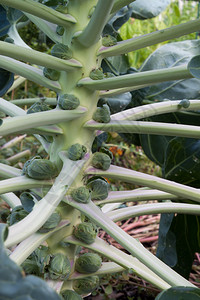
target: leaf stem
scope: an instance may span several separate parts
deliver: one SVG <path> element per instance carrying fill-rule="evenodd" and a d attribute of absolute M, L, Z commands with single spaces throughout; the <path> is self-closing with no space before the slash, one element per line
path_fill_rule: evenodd
<path fill-rule="evenodd" d="M 1 194 L 0 198 L 6 202 L 12 209 L 17 206 L 21 205 L 21 201 L 20 200 L 14 193 L 10 192 L 9 193 Z"/>
<path fill-rule="evenodd" d="M 22 174 L 22 170 L 16 168 L 8 165 L 6 165 L 2 163 L 0 163 L 0 177 L 5 178 L 12 178 L 17 176 L 21 176 Z"/>

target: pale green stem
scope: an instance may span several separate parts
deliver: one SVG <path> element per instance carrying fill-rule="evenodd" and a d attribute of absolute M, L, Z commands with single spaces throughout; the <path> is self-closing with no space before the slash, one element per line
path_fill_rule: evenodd
<path fill-rule="evenodd" d="M 104 0 L 98 0 L 96 7 L 88 24 L 81 34 L 78 37 L 78 41 L 84 46 L 88 48 L 96 43 L 97 43 L 100 38 L 102 31 L 108 20 L 114 1 L 115 0 L 108 0 L 110 1 Z"/>
<path fill-rule="evenodd" d="M 11 163 L 12 164 L 18 161 L 22 158 L 26 157 L 30 157 L 31 156 L 31 152 L 28 148 L 27 150 L 25 150 L 14 155 L 8 158 L 7 157 L 7 161 Z"/>
<path fill-rule="evenodd" d="M 102 96 L 107 97 L 117 95 L 128 92 L 144 88 L 144 87 L 148 87 L 150 85 L 148 84 L 142 84 L 144 85 L 140 84 L 142 85 L 137 85 L 133 87 L 131 86 L 123 88 L 117 89 L 108 90 L 104 90 L 100 91 L 100 96 Z"/>
<path fill-rule="evenodd" d="M 126 269 L 130 269 L 145 280 L 152 283 L 153 285 L 158 287 L 160 289 L 166 289 L 170 287 L 170 285 L 163 280 L 143 264 L 136 258 L 130 255 L 129 255 L 113 246 L 108 244 L 108 243 L 101 239 L 97 237 L 96 236 L 95 242 L 89 245 L 82 242 L 72 236 L 69 236 L 64 240 L 72 244 L 83 246 L 83 247 L 99 253 L 99 254 L 104 256 L 115 262 L 122 267 Z"/>
<path fill-rule="evenodd" d="M 22 109 L 18 107 L 18 106 L 14 104 L 9 101 L 5 100 L 2 98 L 0 98 L 0 111 L 1 111 L 8 115 L 13 117 L 14 116 L 21 116 L 26 114 L 26 112 Z"/>
<path fill-rule="evenodd" d="M 37 231 L 47 220 L 51 215 L 59 204 L 63 198 L 67 190 L 70 186 L 86 162 L 84 158 L 80 161 L 71 161 L 63 154 L 64 163 L 62 169 L 51 188 L 45 196 L 35 205 L 33 210 L 22 220 L 15 224 L 9 227 L 9 232 L 8 237 L 5 242 L 5 247 L 10 247 L 20 242 Z M 38 181 L 40 184 L 39 183 L 38 187 L 42 187 L 45 182 L 53 183 L 49 181 Z M 24 182 L 26 179 L 34 183 L 38 182 L 32 179 L 24 178 Z M 29 188 L 30 190 L 29 184 L 27 184 L 26 189 Z"/>
<path fill-rule="evenodd" d="M 37 180 L 29 178 L 25 176 L 17 176 L 19 177 L 14 177 L 7 179 L 1 180 L 0 183 L 0 194 L 2 194 L 10 192 L 18 191 L 35 188 L 40 187 L 47 187 L 52 185 L 54 181 L 50 180 Z"/>
<path fill-rule="evenodd" d="M 93 80 L 89 78 L 84 78 L 78 82 L 78 86 L 83 86 L 89 89 L 94 90 L 105 90 L 122 88 L 127 87 L 132 87 L 146 84 L 151 85 L 156 83 L 156 84 L 161 82 L 168 81 L 183 79 L 193 78 L 188 69 L 187 70 L 187 65 L 188 64 L 184 65 L 168 68 L 159 69 L 141 72 L 136 73 L 132 74 L 118 76 L 104 79 L 100 80 Z"/>
<path fill-rule="evenodd" d="M 17 176 L 21 176 L 22 174 L 22 170 L 16 168 L 8 165 L 6 165 L 2 163 L 0 163 L 0 177 L 7 178 L 12 178 Z"/>
<path fill-rule="evenodd" d="M 41 101 L 41 98 L 23 98 L 25 99 L 20 99 L 10 100 L 9 102 L 14 104 L 18 106 L 22 106 L 27 105 L 29 106 L 37 102 Z M 51 105 L 56 106 L 57 104 L 56 98 L 45 98 L 44 102 L 47 104 Z"/>
<path fill-rule="evenodd" d="M 9 258 L 13 260 L 16 264 L 21 265 L 30 254 L 45 241 L 54 233 L 63 228 L 69 225 L 69 222 L 65 220 L 66 221 L 63 221 L 53 230 L 47 233 L 35 233 L 24 240 L 18 245 L 10 255 Z"/>
<path fill-rule="evenodd" d="M 118 180 L 122 180 L 126 182 L 137 184 L 141 186 L 145 186 L 167 192 L 175 195 L 184 199 L 190 199 L 200 203 L 200 193 L 198 189 L 188 186 L 172 181 L 151 175 L 131 170 L 121 167 L 111 165 L 109 169 L 106 171 L 101 170 L 90 167 L 86 170 L 86 174 L 103 176 L 109 179 L 110 178 Z"/>
<path fill-rule="evenodd" d="M 1 41 L 0 42 L 0 55 L 5 55 L 6 57 L 10 57 L 14 59 L 20 60 L 41 66 L 62 71 L 72 71 L 78 68 L 82 67 L 82 66 L 77 60 L 73 59 L 67 60 L 61 59 L 57 57 L 49 55 L 45 53 L 31 49 L 26 48 L 22 46 L 17 46 L 17 45 Z"/>
<path fill-rule="evenodd" d="M 107 215 L 111 220 L 116 221 L 114 222 L 119 221 L 127 219 L 131 217 L 134 218 L 137 216 L 153 214 L 169 213 L 188 214 L 196 215 L 200 215 L 200 205 L 189 204 L 181 203 L 174 203 L 168 202 L 166 203 L 158 203 L 146 204 L 129 207 L 118 209 L 115 210 L 107 213 Z"/>
<path fill-rule="evenodd" d="M 86 128 L 94 130 L 101 130 L 109 132 L 116 132 L 146 134 L 154 134 L 172 136 L 177 136 L 200 139 L 200 127 L 198 126 L 180 124 L 167 123 L 140 121 L 123 121 L 119 120 L 121 121 L 112 121 L 106 124 L 100 123 L 98 123 L 94 121 L 89 121 L 83 126 Z"/>
<path fill-rule="evenodd" d="M 62 43 L 62 37 L 56 33 L 56 28 L 57 28 L 56 24 L 53 24 L 47 21 L 43 20 L 42 19 L 35 16 L 31 14 L 27 13 L 24 14 L 41 30 L 53 41 L 56 43 Z"/>
<path fill-rule="evenodd" d="M 42 70 L 26 64 L 5 56 L 0 55 L 0 67 L 9 71 L 15 73 L 32 81 L 39 84 L 51 89 L 56 92 L 60 92 L 61 88 L 59 83 L 56 81 L 52 81 L 46 78 L 43 74 Z"/>
<path fill-rule="evenodd" d="M 13 24 L 9 29 L 8 33 L 6 34 L 10 35 L 8 36 L 14 40 L 14 44 L 25 47 L 26 48 L 30 49 L 32 48 L 28 46 L 20 36 L 17 29 L 15 24 Z"/>
<path fill-rule="evenodd" d="M 26 81 L 26 78 L 25 78 L 21 76 L 20 76 L 16 79 L 15 79 L 13 84 L 7 92 L 8 93 L 9 93 L 13 90 L 17 88 L 19 86 Z"/>
<path fill-rule="evenodd" d="M 75 110 L 68 110 L 68 111 L 56 109 L 31 114 L 27 114 L 23 116 L 17 116 L 12 118 L 8 118 L 3 120 L 3 124 L 0 127 L 0 135 L 4 136 L 13 133 L 25 131 L 28 129 L 35 128 L 35 127 L 49 125 L 72 120 L 77 118 L 83 115 L 86 111 L 86 109 L 82 107 L 80 107 Z M 62 133 L 62 131 L 60 128 L 60 133 Z"/>
<path fill-rule="evenodd" d="M 188 108 L 185 108 L 180 105 L 181 100 L 175 100 L 171 101 L 165 101 L 157 103 L 147 104 L 149 105 L 144 105 L 134 108 L 129 109 L 112 115 L 110 120 L 136 120 L 149 117 L 152 116 L 173 112 L 182 111 L 186 111 L 199 110 L 200 108 L 200 101 L 198 100 L 189 100 L 190 102 L 189 101 L 190 104 Z"/>
<path fill-rule="evenodd" d="M 48 21 L 62 26 L 67 27 L 71 24 L 76 23 L 76 21 L 73 17 L 69 15 L 63 14 L 47 6 L 40 3 L 36 2 L 33 0 L 0 0 L 0 4 L 3 4 L 8 6 L 31 14 L 41 18 Z"/>
<path fill-rule="evenodd" d="M 0 197 L 3 201 L 4 200 L 12 209 L 15 208 L 17 206 L 21 205 L 21 201 L 20 200 L 14 193 L 10 192 L 9 193 L 1 194 Z"/>
<path fill-rule="evenodd" d="M 115 0 L 114 3 L 113 7 L 111 11 L 111 14 L 115 14 L 117 12 L 122 8 L 127 5 L 128 5 L 136 0 Z"/>
<path fill-rule="evenodd" d="M 119 42 L 115 45 L 111 47 L 101 47 L 98 54 L 103 56 L 103 58 L 109 56 L 113 56 L 122 54 L 126 53 L 140 49 L 166 41 L 186 35 L 195 32 L 199 30 L 200 26 L 200 19 L 196 19 L 191 21 L 174 26 L 164 29 L 160 30 L 144 35 L 137 37 L 132 38 L 122 42 Z"/>
<path fill-rule="evenodd" d="M 64 200 L 67 203 L 78 209 L 96 224 L 104 230 L 120 244 L 141 262 L 144 264 L 156 274 L 165 281 L 172 286 L 195 286 L 191 284 L 191 283 L 174 271 L 168 266 L 161 261 L 151 253 L 138 241 L 129 235 L 118 226 L 103 213 L 101 211 L 93 202 L 89 202 L 88 204 L 84 204 L 76 202 L 69 197 L 65 197 Z"/>
<path fill-rule="evenodd" d="M 6 143 L 1 147 L 0 148 L 0 149 L 9 148 L 13 147 L 15 145 L 23 140 L 26 136 L 27 135 L 20 135 L 22 136 L 18 136 L 12 139 Z"/>
<path fill-rule="evenodd" d="M 109 203 L 117 203 L 145 201 L 150 201 L 155 200 L 159 201 L 172 199 L 176 200 L 179 198 L 176 196 L 162 191 L 154 190 L 139 190 L 135 189 L 137 190 L 123 191 L 113 191 L 109 192 L 108 197 L 104 200 L 95 201 L 96 206 L 97 205 Z"/>

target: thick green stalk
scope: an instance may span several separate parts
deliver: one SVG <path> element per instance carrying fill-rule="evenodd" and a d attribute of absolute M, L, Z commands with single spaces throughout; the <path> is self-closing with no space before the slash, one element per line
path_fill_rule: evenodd
<path fill-rule="evenodd" d="M 26 112 L 22 109 L 18 107 L 18 106 L 14 104 L 9 101 L 5 100 L 2 98 L 0 98 L 0 111 L 4 112 L 7 115 L 14 117 L 15 116 L 21 116 L 26 114 Z"/>
<path fill-rule="evenodd" d="M 189 214 L 196 215 L 200 216 L 200 207 L 199 205 L 180 203 L 174 203 L 169 202 L 165 203 L 156 203 L 140 205 L 129 207 L 118 209 L 115 210 L 107 213 L 107 216 L 112 220 L 116 222 L 117 221 L 125 220 L 129 218 L 134 218 L 137 216 L 155 214 L 168 213 Z"/>
<path fill-rule="evenodd" d="M 96 43 L 97 43 L 100 38 L 102 31 L 108 20 L 114 1 L 115 0 L 108 0 L 110 1 L 104 0 L 99 0 L 97 3 L 96 7 L 88 24 L 81 34 L 78 36 L 78 40 L 83 46 L 88 48 Z"/>
<path fill-rule="evenodd" d="M 6 159 L 9 163 L 13 164 L 20 160 L 21 159 L 26 157 L 30 157 L 31 156 L 31 152 L 28 148 L 27 150 L 25 150 L 15 154 L 16 155 L 10 156 L 10 157 Z"/>
<path fill-rule="evenodd" d="M 115 120 L 105 124 L 103 123 L 98 123 L 94 121 L 91 120 L 85 124 L 85 128 L 87 128 L 93 130 L 102 130 L 108 132 L 128 133 L 149 134 L 161 135 L 172 136 L 178 136 L 182 137 L 195 138 L 199 139 L 200 137 L 200 127 L 198 126 L 180 124 L 166 123 L 155 122 L 139 121 L 121 121 Z"/>
<path fill-rule="evenodd" d="M 61 71 L 68 71 L 68 70 L 72 71 L 76 68 L 80 68 L 81 64 L 77 61 L 73 59 L 67 60 L 61 59 L 57 57 L 48 55 L 48 54 L 38 51 L 13 44 L 1 41 L 0 42 L 0 55 L 4 55 L 11 58 L 34 64 Z"/>
<path fill-rule="evenodd" d="M 22 174 L 22 170 L 16 168 L 8 165 L 6 165 L 2 163 L 0 163 L 0 177 L 5 178 L 11 178 L 19 176 L 23 175 Z"/>
<path fill-rule="evenodd" d="M 79 87 L 84 86 L 92 90 L 105 90 L 122 88 L 127 87 L 132 87 L 140 85 L 148 84 L 149 85 L 156 84 L 161 82 L 168 81 L 183 79 L 193 78 L 193 77 L 187 68 L 187 65 L 182 65 L 180 66 L 153 70 L 141 72 L 136 73 L 127 75 L 123 75 L 104 79 L 100 80 L 93 80 L 89 78 L 85 78 L 79 81 L 78 84 Z"/>
<path fill-rule="evenodd" d="M 41 18 L 48 21 L 62 26 L 67 27 L 71 24 L 76 23 L 76 21 L 73 17 L 69 15 L 63 14 L 55 10 L 33 0 L 0 0 L 0 4 L 3 4 L 8 6 L 31 14 Z"/>
<path fill-rule="evenodd" d="M 135 239 L 130 236 L 118 226 L 103 213 L 101 211 L 93 202 L 86 204 L 78 203 L 74 201 L 69 197 L 65 197 L 63 201 L 74 207 L 78 209 L 88 217 L 92 221 L 103 229 L 127 250 L 141 262 L 144 264 L 156 274 L 165 281 L 172 286 L 194 286 L 188 281 L 170 268 L 151 253 L 139 242 Z"/>
<path fill-rule="evenodd" d="M 200 196 L 199 189 L 184 185 L 158 177 L 151 175 L 120 167 L 111 165 L 109 169 L 106 171 L 101 170 L 90 167 L 86 170 L 86 173 L 92 175 L 97 175 L 119 180 L 123 180 L 123 181 L 145 186 L 167 192 L 175 195 L 184 199 L 190 199 L 196 202 L 200 203 Z"/>
<path fill-rule="evenodd" d="M 113 56 L 122 54 L 137 50 L 146 47 L 159 43 L 166 41 L 186 35 L 191 33 L 196 32 L 200 29 L 200 19 L 196 19 L 191 21 L 164 29 L 160 30 L 144 35 L 130 39 L 129 39 L 125 41 L 119 42 L 115 45 L 111 47 L 101 47 L 98 54 L 103 56 L 102 57 L 104 58 L 108 56 Z"/>
<path fill-rule="evenodd" d="M 110 120 L 118 120 L 116 121 L 123 120 L 137 120 L 161 114 L 169 113 L 171 112 L 186 111 L 199 110 L 200 108 L 200 101 L 198 100 L 189 100 L 189 107 L 185 108 L 180 104 L 182 102 L 179 100 L 174 100 L 172 101 L 166 101 L 144 105 L 134 108 L 129 109 L 112 115 Z"/>
<path fill-rule="evenodd" d="M 21 201 L 20 200 L 14 193 L 10 192 L 8 193 L 2 194 L 1 193 L 0 198 L 8 204 L 12 209 L 17 206 L 21 205 Z"/>

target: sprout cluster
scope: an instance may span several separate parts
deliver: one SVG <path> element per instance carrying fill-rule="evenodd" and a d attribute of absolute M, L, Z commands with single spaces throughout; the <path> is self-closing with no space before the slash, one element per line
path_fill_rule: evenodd
<path fill-rule="evenodd" d="M 77 108 L 80 104 L 80 102 L 78 98 L 72 94 L 62 94 L 64 95 L 60 95 L 58 99 L 58 104 L 61 109 L 66 110 L 72 110 Z"/>
<path fill-rule="evenodd" d="M 80 186 L 82 187 L 79 187 L 75 189 L 71 192 L 71 196 L 73 199 L 74 200 L 81 203 L 88 203 L 90 200 L 90 191 L 84 186 Z"/>
<path fill-rule="evenodd" d="M 101 257 L 98 254 L 94 253 L 86 253 L 77 258 L 77 259 L 75 263 L 75 270 L 80 273 L 88 274 L 93 273 L 99 270 L 100 266 L 101 268 L 102 261 Z"/>
<path fill-rule="evenodd" d="M 88 276 L 88 277 L 76 280 L 73 281 L 73 288 L 75 291 L 76 292 L 81 295 L 87 295 L 87 294 L 92 292 L 93 291 L 98 287 L 99 283 L 99 277 L 97 276 Z"/>
<path fill-rule="evenodd" d="M 92 244 L 94 242 L 98 232 L 97 226 L 93 224 L 88 222 L 84 222 L 79 224 L 74 228 L 73 233 L 73 235 L 78 239 L 87 244 Z"/>
<path fill-rule="evenodd" d="M 38 158 L 38 156 L 36 156 L 29 160 L 25 163 L 22 172 L 22 174 L 34 179 L 43 179 L 41 180 L 50 179 L 55 177 L 58 175 L 58 171 L 56 165 L 50 161 L 45 159 Z"/>
<path fill-rule="evenodd" d="M 39 101 L 35 103 L 27 110 L 27 114 L 35 113 L 43 111 L 47 111 L 51 109 L 49 105 L 48 105 L 43 101 Z"/>
<path fill-rule="evenodd" d="M 105 153 L 99 152 L 95 152 L 93 155 L 91 162 L 92 166 L 95 168 L 104 170 L 108 170 L 110 166 L 111 162 L 111 159 L 109 155 Z"/>
<path fill-rule="evenodd" d="M 53 257 L 50 262 L 49 273 L 51 279 L 54 279 L 67 280 L 69 276 L 71 271 L 71 267 L 69 259 L 63 254 L 61 253 L 56 253 Z"/>
<path fill-rule="evenodd" d="M 106 104 L 105 104 L 101 107 L 97 107 L 97 108 L 92 117 L 94 121 L 101 123 L 109 123 L 110 121 L 110 109 L 108 105 Z"/>
<path fill-rule="evenodd" d="M 107 181 L 103 177 L 97 176 L 93 176 L 93 177 L 89 179 L 87 183 L 87 187 L 91 192 L 91 199 L 94 200 L 103 200 L 107 198 L 109 189 L 109 185 Z"/>
<path fill-rule="evenodd" d="M 60 76 L 60 72 L 56 70 L 50 68 L 46 68 L 46 66 L 43 70 L 43 75 L 47 78 L 51 80 L 55 81 L 59 80 Z"/>
<path fill-rule="evenodd" d="M 87 151 L 87 148 L 85 146 L 78 143 L 75 144 L 74 144 L 69 148 L 68 148 L 67 152 L 68 158 L 74 161 L 79 160 L 81 160 L 83 158 Z"/>

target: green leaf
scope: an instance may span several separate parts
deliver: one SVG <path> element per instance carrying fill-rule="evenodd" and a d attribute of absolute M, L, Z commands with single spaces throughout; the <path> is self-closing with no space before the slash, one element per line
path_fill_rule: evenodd
<path fill-rule="evenodd" d="M 169 5 L 171 1 L 169 0 L 136 0 L 134 3 L 130 4 L 130 6 L 132 10 L 132 17 L 138 19 L 148 19 L 153 18 L 160 14 L 161 12 L 165 10 L 168 5 Z"/>
<path fill-rule="evenodd" d="M 163 291 L 156 296 L 155 300 L 193 300 L 199 300 L 200 298 L 200 289 L 191 287 L 184 287 L 178 286 L 180 287 L 173 287 Z"/>
<path fill-rule="evenodd" d="M 0 224 L 0 259 L 1 263 L 0 274 L 0 300 L 26 299 L 36 300 L 40 299 L 47 300 L 61 300 L 60 296 L 53 290 L 41 279 L 31 275 L 26 277 L 23 277 L 20 269 L 13 261 L 9 259 L 4 248 L 3 243 L 6 238 L 8 232 L 6 224 Z"/>
<path fill-rule="evenodd" d="M 196 55 L 198 56 L 193 57 L 190 61 L 188 65 L 188 68 L 190 72 L 195 78 L 200 79 L 200 55 Z"/>
<path fill-rule="evenodd" d="M 8 71 L 1 68 L 0 69 L 0 97 L 2 97 L 8 90 L 12 85 L 14 81 L 14 74 Z"/>
<path fill-rule="evenodd" d="M 0 37 L 1 37 L 7 34 L 8 31 L 10 27 L 10 24 L 8 20 L 6 11 L 3 7 L 3 6 L 0 5 L 0 21 L 1 19 L 0 26 Z"/>

